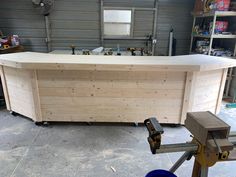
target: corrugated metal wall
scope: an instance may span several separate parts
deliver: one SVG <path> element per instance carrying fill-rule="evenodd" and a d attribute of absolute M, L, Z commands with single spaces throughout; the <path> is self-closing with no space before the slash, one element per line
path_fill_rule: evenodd
<path fill-rule="evenodd" d="M 174 36 L 177 40 L 177 54 L 188 54 L 189 50 L 191 34 L 193 18 L 190 14 L 193 9 L 195 1 L 191 0 L 159 0 L 158 18 L 157 23 L 158 48 L 158 53 L 161 54 L 166 54 L 168 43 L 168 39 L 169 31 L 171 27 L 172 26 L 174 30 Z"/>
<path fill-rule="evenodd" d="M 100 36 L 100 0 L 56 0 L 54 9 L 50 16 L 51 22 L 52 49 L 68 49 L 71 44 L 77 45 L 79 49 L 86 48 L 92 49 L 101 45 Z M 0 29 L 6 34 L 19 34 L 23 43 L 27 50 L 46 52 L 44 17 L 32 6 L 31 0 L 1 0 L 0 5 Z M 159 0 L 157 26 L 157 37 L 158 41 L 157 50 L 157 54 L 166 54 L 168 42 L 168 35 L 171 25 L 175 30 L 175 36 L 177 40 L 177 54 L 187 54 L 188 52 L 192 22 L 192 18 L 190 14 L 194 4 L 194 0 Z M 134 33 L 134 37 L 144 37 L 151 32 L 152 28 L 153 12 L 140 10 L 135 12 Z M 154 7 L 154 0 L 104 0 L 104 6 L 129 7 Z M 104 40 L 105 47 L 116 47 L 118 42 L 122 47 L 142 47 L 146 42 L 139 40 L 131 40 L 127 41 L 121 40 Z"/>
<path fill-rule="evenodd" d="M 87 48 L 91 49 L 100 45 L 100 5 L 99 0 L 56 0 L 54 9 L 50 16 L 52 25 L 52 49 L 69 49 L 69 47 L 72 43 L 80 48 Z"/>

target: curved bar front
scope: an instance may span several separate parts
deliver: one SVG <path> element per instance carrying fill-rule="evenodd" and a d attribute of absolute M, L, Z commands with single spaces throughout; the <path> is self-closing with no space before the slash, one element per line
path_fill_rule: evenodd
<path fill-rule="evenodd" d="M 172 57 L 146 57 L 124 56 L 79 56 L 47 54 L 28 52 L 0 55 L 1 77 L 3 88 L 8 110 L 16 112 L 32 119 L 36 122 L 51 121 L 102 122 L 142 122 L 149 117 L 157 117 L 160 123 L 166 123 L 183 124 L 186 116 L 186 112 L 199 111 L 210 111 L 214 113 L 219 113 L 225 83 L 227 75 L 227 69 L 236 65 L 236 61 L 229 59 L 200 55 L 191 55 Z"/>

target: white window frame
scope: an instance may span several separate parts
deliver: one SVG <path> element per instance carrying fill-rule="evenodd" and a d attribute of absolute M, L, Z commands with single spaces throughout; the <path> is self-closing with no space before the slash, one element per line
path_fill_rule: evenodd
<path fill-rule="evenodd" d="M 109 7 L 105 7 L 103 8 L 102 17 L 102 34 L 105 40 L 106 39 L 129 39 L 133 37 L 134 31 L 134 8 L 119 8 Z M 104 22 L 104 11 L 106 10 L 121 10 L 119 11 L 125 10 L 123 11 L 127 10 L 131 11 L 131 22 L 129 23 L 122 22 L 118 22 L 116 23 L 119 24 L 130 24 L 130 35 L 105 35 L 104 32 L 104 24 L 107 23 L 113 24 L 117 22 L 114 22 Z"/>

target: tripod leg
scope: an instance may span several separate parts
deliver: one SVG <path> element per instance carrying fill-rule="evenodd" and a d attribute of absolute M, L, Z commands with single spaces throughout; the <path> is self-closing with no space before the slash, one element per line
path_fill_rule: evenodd
<path fill-rule="evenodd" d="M 208 175 L 208 167 L 201 167 L 201 177 L 207 177 Z"/>
<path fill-rule="evenodd" d="M 201 171 L 201 165 L 198 163 L 196 159 L 195 158 L 194 165 L 192 175 L 192 177 L 200 177 Z"/>
<path fill-rule="evenodd" d="M 199 164 L 196 160 L 195 158 L 195 160 L 192 174 L 192 177 L 208 177 L 208 167 L 201 166 L 201 164 Z"/>
<path fill-rule="evenodd" d="M 184 161 L 188 159 L 190 155 L 191 157 L 192 153 L 191 151 L 187 151 L 189 152 L 185 152 L 179 159 L 171 168 L 169 171 L 173 173 L 182 165 Z"/>

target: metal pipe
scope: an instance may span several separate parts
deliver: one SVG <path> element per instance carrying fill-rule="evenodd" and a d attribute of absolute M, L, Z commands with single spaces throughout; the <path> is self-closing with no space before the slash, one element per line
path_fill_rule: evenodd
<path fill-rule="evenodd" d="M 213 21 L 213 25 L 212 30 L 210 36 L 210 41 L 208 55 L 212 54 L 211 53 L 213 41 L 213 36 L 215 32 L 216 19 L 216 15 L 214 15 Z"/>
<path fill-rule="evenodd" d="M 169 34 L 169 43 L 168 52 L 168 56 L 172 56 L 173 42 L 173 30 L 172 28 Z"/>
<path fill-rule="evenodd" d="M 202 165 L 201 170 L 201 177 L 208 177 L 208 167 L 203 167 Z"/>
<path fill-rule="evenodd" d="M 158 2 L 159 1 L 155 0 L 154 4 L 154 8 L 157 10 L 154 11 L 153 26 L 153 34 L 152 49 L 152 56 L 156 55 L 155 54 L 155 50 L 156 48 L 157 38 L 156 40 L 157 36 L 156 34 L 157 32 L 157 20 L 158 6 Z"/>
<path fill-rule="evenodd" d="M 100 36 L 101 40 L 100 38 L 101 42 L 101 46 L 104 46 L 104 5 L 103 0 L 100 0 Z"/>
<path fill-rule="evenodd" d="M 134 36 L 134 28 L 135 14 L 135 8 L 132 8 L 131 13 L 131 22 L 130 35 L 132 39 Z"/>
<path fill-rule="evenodd" d="M 50 27 L 50 23 L 48 15 L 43 16 L 45 17 L 45 22 L 46 34 L 46 38 L 47 48 L 48 52 L 51 52 L 51 40 Z"/>
<path fill-rule="evenodd" d="M 193 143 L 180 143 L 178 144 L 173 144 L 161 145 L 159 150 L 158 148 L 156 151 L 156 153 L 163 153 L 178 152 L 187 151 L 196 152 L 198 148 L 198 145 Z"/>

